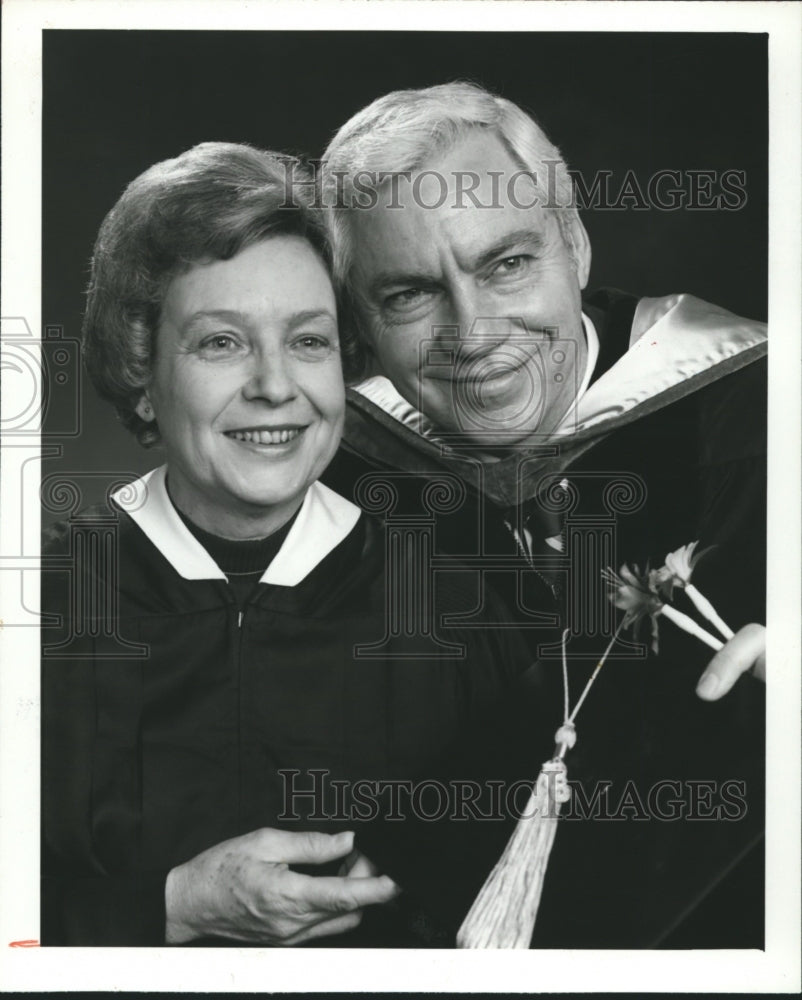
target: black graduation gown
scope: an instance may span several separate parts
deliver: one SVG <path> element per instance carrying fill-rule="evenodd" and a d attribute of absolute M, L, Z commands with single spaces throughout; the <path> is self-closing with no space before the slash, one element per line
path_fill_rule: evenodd
<path fill-rule="evenodd" d="M 532 947 L 762 947 L 762 833 L 764 818 L 764 690 L 748 675 L 719 703 L 702 703 L 694 686 L 712 651 L 663 620 L 659 622 L 659 656 L 649 651 L 649 630 L 640 636 L 641 652 L 610 656 L 577 720 L 578 744 L 566 757 L 575 803 L 559 825 Z M 535 777 L 540 764 L 553 753 L 553 733 L 562 720 L 562 682 L 557 643 L 570 600 L 587 634 L 569 640 L 571 700 L 573 705 L 606 642 L 598 623 L 606 602 L 581 596 L 589 576 L 608 563 L 662 566 L 666 553 L 695 540 L 711 548 L 698 565 L 693 580 L 735 630 L 748 622 L 765 622 L 766 364 L 754 349 L 747 364 L 728 366 L 666 405 L 642 407 L 637 417 L 597 436 L 588 448 L 559 456 L 544 473 L 564 475 L 577 487 L 578 502 L 565 521 L 581 534 L 583 520 L 600 536 L 610 521 L 610 490 L 619 492 L 610 547 L 578 567 L 550 554 L 535 555 L 534 566 L 522 555 L 518 574 L 505 569 L 488 572 L 539 659 L 534 697 L 518 696 L 477 734 L 478 743 L 444 766 L 504 778 Z M 437 908 L 453 934 L 506 841 L 496 824 L 478 823 L 421 828 L 416 848 L 404 857 L 420 856 L 416 867 L 395 869 L 396 877 Z M 410 434 L 397 434 L 352 392 L 350 432 L 327 477 L 344 495 L 365 473 L 404 469 L 405 498 L 411 511 L 430 477 L 461 468 L 457 463 L 433 460 L 430 445 L 416 453 Z M 522 511 L 469 487 L 464 505 L 438 521 L 437 544 L 449 551 L 513 556 L 518 550 L 510 529 Z M 606 290 L 585 302 L 601 342 L 595 377 L 603 376 L 627 350 L 636 299 Z M 379 844 L 374 851 L 387 866 L 397 864 L 390 850 Z M 679 593 L 675 606 L 694 615 L 693 606 Z M 438 882 L 462 886 L 451 897 Z M 537 493 L 537 477 L 530 477 L 528 496 Z M 537 622 L 537 613 L 551 615 L 551 622 Z"/>
<path fill-rule="evenodd" d="M 354 648 L 383 640 L 388 624 L 384 534 L 363 514 L 350 532 L 294 587 L 260 583 L 241 615 L 226 579 L 185 579 L 124 510 L 97 508 L 51 530 L 44 548 L 43 610 L 62 619 L 59 627 L 43 628 L 42 719 L 42 803 L 43 833 L 42 938 L 43 945 L 156 945 L 164 943 L 164 883 L 168 871 L 215 844 L 263 826 L 332 832 L 353 827 L 353 817 L 337 806 L 332 783 L 415 778 L 457 733 L 475 706 L 489 704 L 528 661 L 528 652 L 513 634 L 442 628 L 440 638 L 463 651 L 457 655 L 436 656 L 425 636 L 391 634 L 381 653 L 358 658 Z M 319 946 L 414 944 L 417 939 L 402 908 L 371 912 L 358 932 L 315 944 Z M 452 575 L 435 587 L 434 616 L 464 611 L 472 598 Z M 321 788 L 317 797 L 286 793 Z M 114 536 L 113 547 L 104 549 L 102 538 Z"/>

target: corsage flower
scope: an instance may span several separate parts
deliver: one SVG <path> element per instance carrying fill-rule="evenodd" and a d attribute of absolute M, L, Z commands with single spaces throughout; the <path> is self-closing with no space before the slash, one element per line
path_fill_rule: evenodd
<path fill-rule="evenodd" d="M 696 565 L 709 548 L 694 553 L 699 541 L 695 541 L 666 555 L 665 564 L 657 573 L 658 590 L 670 601 L 673 596 L 673 590 L 675 586 L 683 589 L 701 615 L 711 622 L 725 639 L 731 639 L 734 633 L 718 614 L 712 604 L 691 582 L 691 577 Z"/>
<path fill-rule="evenodd" d="M 632 626 L 635 634 L 640 622 L 648 617 L 651 622 L 652 650 L 657 655 L 659 644 L 657 617 L 662 609 L 663 605 L 657 589 L 655 572 L 647 568 L 642 574 L 638 565 L 633 563 L 632 569 L 624 563 L 617 574 L 609 568 L 602 571 L 602 577 L 608 588 L 608 596 L 615 607 L 624 612 L 622 627 L 627 628 Z"/>
<path fill-rule="evenodd" d="M 656 654 L 659 648 L 657 618 L 662 615 L 684 631 L 694 636 L 715 650 L 722 649 L 723 643 L 698 625 L 695 621 L 666 602 L 667 581 L 666 566 L 659 570 L 645 570 L 642 574 L 635 563 L 631 570 L 625 563 L 617 574 L 608 567 L 601 574 L 608 587 L 608 597 L 614 605 L 624 612 L 623 627 L 634 626 L 646 617 L 650 617 L 652 628 L 652 650 Z"/>

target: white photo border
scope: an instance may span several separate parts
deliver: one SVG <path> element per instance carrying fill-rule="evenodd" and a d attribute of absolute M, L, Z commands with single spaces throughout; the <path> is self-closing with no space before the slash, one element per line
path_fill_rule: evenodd
<path fill-rule="evenodd" d="M 770 369 L 768 684 L 767 768 L 766 951 L 547 951 L 513 952 L 301 950 L 283 949 L 81 949 L 25 947 L 39 934 L 39 674 L 38 628 L 1 628 L 6 610 L 17 600 L 23 565 L 31 567 L 38 553 L 38 447 L 4 439 L 0 501 L 0 611 L 0 982 L 4 991 L 129 990 L 259 992 L 341 991 L 558 992 L 589 991 L 793 992 L 799 990 L 800 918 L 800 683 L 800 418 L 801 270 L 800 154 L 802 6 L 785 3 L 518 2 L 461 4 L 453 0 L 250 0 L 3 0 L 2 323 L 23 317 L 35 337 L 41 329 L 41 113 L 42 37 L 43 29 L 304 30 L 313 19 L 315 30 L 628 31 L 766 32 L 769 36 L 770 142 L 769 289 Z M 20 404 L 8 379 L 1 402 L 4 421 Z M 38 573 L 27 568 L 26 592 L 38 590 Z"/>

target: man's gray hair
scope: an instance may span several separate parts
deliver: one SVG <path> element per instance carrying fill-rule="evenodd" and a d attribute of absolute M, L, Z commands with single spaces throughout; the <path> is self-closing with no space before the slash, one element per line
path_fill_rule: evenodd
<path fill-rule="evenodd" d="M 533 118 L 510 101 L 493 95 L 480 86 L 465 82 L 454 82 L 417 90 L 398 90 L 382 96 L 353 116 L 337 133 L 324 154 L 320 173 L 321 197 L 332 247 L 334 277 L 341 289 L 348 289 L 352 255 L 348 205 L 353 203 L 354 196 L 375 187 L 367 178 L 416 170 L 436 154 L 447 151 L 474 128 L 494 131 L 520 169 L 533 173 L 536 192 L 545 207 L 555 208 L 564 242 L 573 256 L 570 222 L 575 213 L 572 184 L 564 158 Z M 548 180 L 544 183 L 544 163 Z M 354 190 L 354 179 L 360 182 Z"/>

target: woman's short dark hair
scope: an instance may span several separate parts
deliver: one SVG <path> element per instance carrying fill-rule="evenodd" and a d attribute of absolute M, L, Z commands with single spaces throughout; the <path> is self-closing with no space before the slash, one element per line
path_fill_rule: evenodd
<path fill-rule="evenodd" d="M 160 441 L 158 427 L 139 418 L 134 409 L 149 381 L 163 299 L 171 279 L 199 263 L 229 259 L 256 242 L 279 235 L 297 235 L 308 241 L 330 270 L 329 249 L 322 224 L 313 205 L 314 184 L 303 166 L 294 157 L 264 151 L 242 144 L 207 142 L 149 168 L 130 184 L 102 223 L 94 249 L 83 332 L 84 359 L 97 392 L 114 405 L 122 422 L 146 448 Z M 343 334 L 341 344 L 344 374 L 349 381 L 360 373 L 360 350 L 355 340 Z"/>

